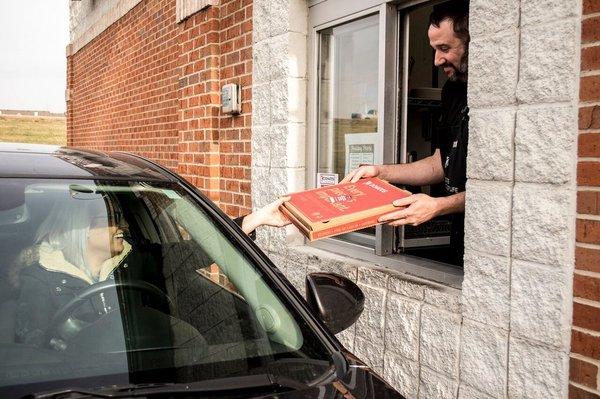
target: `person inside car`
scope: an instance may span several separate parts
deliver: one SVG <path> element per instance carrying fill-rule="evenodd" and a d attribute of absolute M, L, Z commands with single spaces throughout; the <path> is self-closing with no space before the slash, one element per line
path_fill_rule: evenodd
<path fill-rule="evenodd" d="M 35 239 L 35 245 L 20 257 L 20 265 L 27 265 L 19 271 L 20 294 L 17 306 L 15 337 L 18 342 L 36 346 L 48 346 L 54 315 L 92 284 L 109 280 L 126 281 L 142 280 L 165 292 L 164 281 L 159 265 L 150 253 L 133 249 L 131 244 L 125 239 L 127 229 L 116 201 L 108 196 L 92 199 L 70 199 L 56 203 L 38 230 Z M 291 223 L 278 211 L 279 206 L 288 198 L 281 198 L 258 210 L 235 220 L 246 234 L 250 234 L 258 227 L 264 225 L 281 227 Z M 94 296 L 77 308 L 73 316 L 83 324 L 91 322 L 120 305 L 116 290 L 111 290 Z"/>

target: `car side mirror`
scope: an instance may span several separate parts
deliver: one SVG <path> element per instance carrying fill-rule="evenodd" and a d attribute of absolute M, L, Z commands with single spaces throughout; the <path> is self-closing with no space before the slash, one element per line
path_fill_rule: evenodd
<path fill-rule="evenodd" d="M 306 278 L 306 296 L 309 307 L 313 313 L 319 317 L 330 330 L 335 334 L 344 330 L 352 325 L 358 319 L 364 308 L 364 294 L 356 284 L 347 278 L 337 274 L 331 273 L 309 273 Z"/>

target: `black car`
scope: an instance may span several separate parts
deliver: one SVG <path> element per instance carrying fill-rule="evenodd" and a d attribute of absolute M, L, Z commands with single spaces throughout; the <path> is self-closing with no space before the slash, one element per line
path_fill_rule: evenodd
<path fill-rule="evenodd" d="M 247 398 L 402 398 L 398 393 L 351 353 L 347 352 L 333 335 L 354 323 L 362 310 L 364 297 L 357 285 L 342 276 L 322 273 L 307 276 L 305 300 L 239 226 L 196 189 L 169 170 L 138 156 L 118 152 L 106 153 L 79 149 L 0 143 L 0 398 L 208 397 Z"/>

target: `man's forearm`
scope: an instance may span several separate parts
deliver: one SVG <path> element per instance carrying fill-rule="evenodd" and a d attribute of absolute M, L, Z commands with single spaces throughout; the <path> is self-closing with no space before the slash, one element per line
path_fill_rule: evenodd
<path fill-rule="evenodd" d="M 438 216 L 455 213 L 460 213 L 464 212 L 465 208 L 465 191 L 445 197 L 437 197 L 436 199 L 438 202 L 438 209 L 436 213 Z"/>
<path fill-rule="evenodd" d="M 443 171 L 441 167 L 441 162 L 437 153 L 431 156 L 415 162 L 406 164 L 378 165 L 379 173 L 379 177 L 394 183 L 410 185 L 427 185 L 439 183 L 443 180 Z"/>

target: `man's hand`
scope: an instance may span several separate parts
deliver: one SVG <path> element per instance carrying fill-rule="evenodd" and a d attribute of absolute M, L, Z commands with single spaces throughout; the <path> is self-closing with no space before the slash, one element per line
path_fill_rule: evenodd
<path fill-rule="evenodd" d="M 404 207 L 403 209 L 389 213 L 380 217 L 378 222 L 384 222 L 391 226 L 411 225 L 416 226 L 430 220 L 439 215 L 439 199 L 423 194 L 414 194 L 408 197 L 394 201 L 393 204 L 398 207 Z"/>
<path fill-rule="evenodd" d="M 365 165 L 351 171 L 349 173 L 340 183 L 352 182 L 353 183 L 357 182 L 360 178 L 375 177 L 381 173 L 377 165 Z"/>

